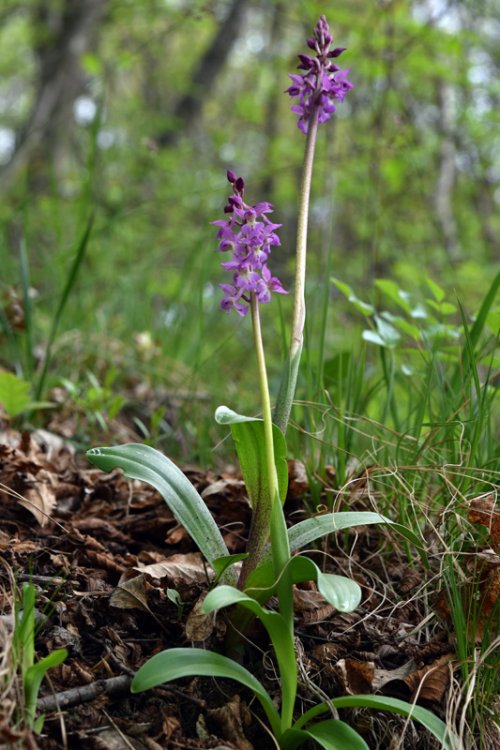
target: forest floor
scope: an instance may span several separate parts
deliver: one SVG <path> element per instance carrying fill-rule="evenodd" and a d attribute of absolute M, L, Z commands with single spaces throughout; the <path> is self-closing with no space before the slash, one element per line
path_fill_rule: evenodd
<path fill-rule="evenodd" d="M 0 551 L 3 562 L 0 568 L 2 671 L 6 676 L 14 590 L 29 581 L 36 586 L 37 627 L 36 648 L 39 659 L 57 648 L 69 649 L 66 661 L 50 671 L 40 690 L 38 711 L 46 716 L 41 735 L 19 727 L 13 719 L 22 701 L 19 677 L 13 673 L 4 685 L 0 722 L 0 747 L 110 749 L 211 748 L 245 750 L 275 748 L 258 707 L 236 683 L 210 678 L 185 679 L 133 696 L 129 690 L 132 676 L 151 655 L 169 647 L 196 645 L 218 649 L 227 626 L 224 614 L 201 618 L 195 606 L 210 586 L 210 575 L 183 528 L 179 527 L 160 495 L 147 485 L 126 479 L 117 471 L 106 475 L 93 467 L 64 440 L 48 432 L 19 433 L 6 427 L 0 431 Z M 343 615 L 324 603 L 312 585 L 295 591 L 297 653 L 300 675 L 298 713 L 323 699 L 343 694 L 377 692 L 420 703 L 446 720 L 456 683 L 457 658 L 445 600 L 429 596 L 428 577 L 416 556 L 411 566 L 401 544 L 382 527 L 359 527 L 329 539 L 327 546 L 309 552 L 329 570 L 353 576 L 363 588 L 363 602 L 355 612 Z M 243 483 L 232 466 L 219 474 L 187 466 L 184 472 L 206 500 L 232 554 L 243 550 L 250 514 Z M 342 717 L 354 726 L 371 748 L 435 750 L 439 745 L 421 726 L 389 714 L 343 710 Z M 245 653 L 245 664 L 279 701 L 280 688 L 265 637 L 256 629 Z M 291 462 L 287 514 L 295 522 L 309 514 L 307 481 L 301 463 Z M 352 483 L 348 510 L 370 510 L 365 474 Z"/>

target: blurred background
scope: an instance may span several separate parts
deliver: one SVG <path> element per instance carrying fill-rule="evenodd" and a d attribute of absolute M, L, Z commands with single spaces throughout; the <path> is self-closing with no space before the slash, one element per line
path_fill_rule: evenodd
<path fill-rule="evenodd" d="M 296 425 L 310 434 L 322 429 L 322 408 L 339 408 L 407 430 L 397 412 L 397 388 L 408 401 L 412 378 L 430 350 L 444 362 L 456 360 L 460 328 L 459 303 L 472 322 L 499 264 L 500 119 L 500 6 L 492 0 L 346 0 L 321 3 L 303 0 L 3 0 L 0 11 L 0 364 L 33 386 L 31 396 L 60 405 L 49 413 L 53 428 L 86 442 L 123 414 L 140 436 L 180 457 L 213 462 L 212 448 L 221 437 L 211 418 L 218 403 L 255 415 L 258 405 L 249 321 L 220 312 L 218 285 L 223 279 L 212 220 L 220 219 L 228 190 L 226 168 L 245 176 L 248 202 L 267 200 L 275 205 L 274 221 L 282 223 L 282 247 L 274 250 L 271 268 L 289 289 L 293 283 L 297 196 L 305 141 L 283 92 L 320 14 L 326 14 L 354 87 L 331 121 L 320 128 L 312 193 L 309 248 L 307 341 L 297 398 L 319 408 L 293 412 Z M 292 296 L 275 300 L 262 314 L 271 383 L 276 391 L 287 341 Z M 498 329 L 500 312 L 491 304 L 485 325 L 493 335 Z M 383 400 L 376 371 L 380 361 L 385 374 Z M 51 358 L 39 386 L 49 343 Z M 352 395 L 357 371 L 359 398 Z"/>

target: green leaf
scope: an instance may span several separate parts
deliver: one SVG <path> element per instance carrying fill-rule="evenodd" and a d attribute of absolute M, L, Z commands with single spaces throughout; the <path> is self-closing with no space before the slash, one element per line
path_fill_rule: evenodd
<path fill-rule="evenodd" d="M 408 293 L 400 289 L 394 281 L 387 279 L 375 279 L 375 285 L 398 306 L 402 308 L 405 312 L 410 313 L 411 308 L 410 301 L 410 297 Z"/>
<path fill-rule="evenodd" d="M 425 566 L 429 567 L 426 552 L 418 536 L 412 531 L 380 514 L 372 512 L 338 512 L 313 517 L 300 522 L 289 529 L 288 533 L 291 552 L 297 551 L 317 540 L 332 533 L 357 526 L 380 524 L 388 525 L 415 546 Z M 273 569 L 270 560 L 270 549 L 267 547 L 263 560 L 247 579 L 246 589 L 254 591 L 259 588 L 267 590 L 267 595 L 271 596 L 274 589 Z"/>
<path fill-rule="evenodd" d="M 54 651 L 33 665 L 29 667 L 24 676 L 25 709 L 26 721 L 31 728 L 34 724 L 35 720 L 36 703 L 40 686 L 43 679 L 48 670 L 62 663 L 68 657 L 68 651 L 65 649 L 59 649 Z"/>
<path fill-rule="evenodd" d="M 147 482 L 160 492 L 178 523 L 183 526 L 210 564 L 216 559 L 228 555 L 228 551 L 221 534 L 214 520 L 202 498 L 178 467 L 160 452 L 146 445 L 132 443 L 121 446 L 94 448 L 86 452 L 89 460 L 104 471 L 110 471 L 115 468 L 121 468 L 127 477 Z M 231 580 L 235 580 L 234 572 L 230 570 Z"/>
<path fill-rule="evenodd" d="M 343 721 L 332 719 L 328 719 L 315 724 L 305 730 L 295 729 L 293 728 L 284 733 L 281 743 L 282 750 L 294 750 L 306 741 L 313 740 L 319 744 L 325 750 L 369 750 L 368 746 L 363 739 L 356 731 Z"/>
<path fill-rule="evenodd" d="M 375 321 L 379 338 L 383 341 L 382 345 L 388 348 L 395 348 L 401 337 L 397 329 L 386 320 L 380 316 L 376 315 L 375 317 Z M 370 340 L 366 337 L 365 337 L 363 332 L 363 337 L 366 340 Z"/>
<path fill-rule="evenodd" d="M 292 635 L 283 616 L 279 613 L 265 609 L 261 604 L 244 592 L 230 586 L 219 586 L 209 592 L 202 605 L 202 611 L 209 612 L 236 604 L 241 605 L 248 609 L 262 622 L 268 633 L 272 643 L 278 664 L 281 679 L 282 699 L 282 727 L 289 727 L 292 721 L 297 687 L 297 673 L 294 643 Z"/>
<path fill-rule="evenodd" d="M 365 329 L 362 333 L 362 338 L 366 341 L 385 348 L 386 344 L 382 337 L 376 332 L 369 329 Z"/>
<path fill-rule="evenodd" d="M 236 554 L 228 555 L 212 560 L 211 564 L 216 574 L 218 580 L 228 568 L 245 559 L 248 557 L 248 553 L 238 553 Z"/>
<path fill-rule="evenodd" d="M 230 426 L 238 455 L 242 472 L 252 508 L 255 509 L 260 502 L 266 502 L 271 507 L 273 499 L 269 497 L 269 484 L 265 445 L 264 424 L 262 420 L 248 417 L 238 414 L 225 406 L 219 406 L 215 413 L 215 419 L 220 424 Z M 273 425 L 274 452 L 280 499 L 283 504 L 285 502 L 288 484 L 288 468 L 286 454 L 286 443 L 283 434 L 276 425 Z"/>
<path fill-rule="evenodd" d="M 370 304 L 364 302 L 357 297 L 350 286 L 344 282 L 332 277 L 331 281 L 356 309 L 364 315 L 369 316 L 375 312 L 375 308 Z"/>
<path fill-rule="evenodd" d="M 383 318 L 416 341 L 420 341 L 421 337 L 420 329 L 415 325 L 400 317 L 392 314 L 388 312 L 383 312 L 381 315 Z"/>
<path fill-rule="evenodd" d="M 399 715 L 406 716 L 420 723 L 430 731 L 438 740 L 441 744 L 442 750 L 461 750 L 461 745 L 459 739 L 438 717 L 428 710 L 417 705 L 408 703 L 398 699 L 385 696 L 373 695 L 354 695 L 332 699 L 333 705 L 338 708 L 363 707 L 388 711 Z"/>
<path fill-rule="evenodd" d="M 30 384 L 9 371 L 0 371 L 0 404 L 3 408 L 9 417 L 15 417 L 29 409 L 31 400 L 30 391 Z"/>
<path fill-rule="evenodd" d="M 35 615 L 35 598 L 36 594 L 34 585 L 31 583 L 24 583 L 22 591 L 22 612 L 16 612 L 16 625 L 13 640 L 16 661 L 21 664 L 21 668 L 23 676 L 27 673 L 28 669 L 33 665 L 34 661 Z"/>
<path fill-rule="evenodd" d="M 427 285 L 432 293 L 436 301 L 439 303 L 443 301 L 445 297 L 445 293 L 443 289 L 430 277 L 426 277 L 425 281 Z"/>
<path fill-rule="evenodd" d="M 247 670 L 236 662 L 222 655 L 207 650 L 195 648 L 175 648 L 158 653 L 149 660 L 139 669 L 132 682 L 131 687 L 132 693 L 143 692 L 166 682 L 185 677 L 200 676 L 221 677 L 235 680 L 251 690 L 259 700 L 268 718 L 274 733 L 279 739 L 280 731 L 280 718 L 271 698 L 260 682 Z"/>
<path fill-rule="evenodd" d="M 500 287 L 500 272 L 498 272 L 494 279 L 483 300 L 470 332 L 465 324 L 466 340 L 462 352 L 462 367 L 456 369 L 452 382 L 452 390 L 457 391 L 460 386 L 464 372 L 468 373 L 470 368 L 472 368 L 474 363 L 474 352 L 485 325 L 489 313 L 492 307 Z M 465 319 L 463 315 L 462 319 Z"/>
<path fill-rule="evenodd" d="M 445 301 L 441 302 L 436 302 L 430 299 L 425 300 L 429 306 L 436 311 L 441 315 L 449 315 L 453 314 L 457 312 L 456 306 L 452 304 Z"/>
<path fill-rule="evenodd" d="M 299 550 L 312 542 L 329 534 L 345 529 L 357 526 L 379 524 L 389 525 L 415 546 L 427 564 L 427 560 L 421 540 L 416 534 L 402 525 L 394 522 L 380 514 L 372 512 L 338 512 L 313 517 L 300 522 L 288 530 L 291 551 Z"/>
<path fill-rule="evenodd" d="M 356 609 L 360 602 L 362 593 L 359 585 L 353 580 L 346 577 L 333 574 L 324 574 L 315 563 L 308 558 L 301 556 L 297 556 L 291 559 L 290 565 L 292 574 L 293 583 L 297 583 L 310 580 L 315 581 L 319 591 L 325 600 L 339 611 L 346 612 L 350 612 Z"/>

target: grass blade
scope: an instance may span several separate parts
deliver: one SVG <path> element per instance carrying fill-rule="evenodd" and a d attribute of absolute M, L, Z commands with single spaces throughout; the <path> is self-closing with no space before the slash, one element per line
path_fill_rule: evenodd
<path fill-rule="evenodd" d="M 92 214 L 87 223 L 77 248 L 76 254 L 67 279 L 56 311 L 53 318 L 46 349 L 43 368 L 35 392 L 35 399 L 39 400 L 43 391 L 48 370 L 50 365 L 52 349 L 62 315 L 65 307 L 75 283 L 77 277 L 88 245 L 92 230 L 95 214 Z"/>

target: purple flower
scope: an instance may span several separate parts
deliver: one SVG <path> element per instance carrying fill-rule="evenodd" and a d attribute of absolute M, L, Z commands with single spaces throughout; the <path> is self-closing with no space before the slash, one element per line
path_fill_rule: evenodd
<path fill-rule="evenodd" d="M 234 309 L 241 317 L 247 314 L 253 293 L 260 303 L 269 303 L 272 292 L 287 294 L 278 278 L 272 276 L 267 264 L 272 247 L 281 244 L 276 231 L 282 225 L 273 223 L 266 216 L 274 210 L 269 202 L 262 202 L 252 206 L 244 202 L 244 180 L 229 169 L 226 176 L 233 187 L 233 193 L 228 199 L 224 212 L 229 218 L 212 222 L 217 228 L 218 251 L 232 253 L 231 259 L 220 264 L 226 270 L 232 272 L 232 284 L 219 284 L 225 295 L 220 303 L 223 310 L 230 311 Z"/>
<path fill-rule="evenodd" d="M 291 110 L 299 115 L 298 126 L 303 133 L 307 134 L 311 117 L 314 111 L 318 109 L 318 122 L 322 123 L 330 119 L 332 114 L 336 109 L 334 101 L 342 102 L 353 84 L 347 80 L 348 70 L 342 70 L 331 60 L 340 56 L 346 48 L 338 48 L 330 49 L 333 39 L 325 16 L 321 16 L 316 25 L 313 32 L 313 37 L 307 40 L 308 47 L 316 53 L 315 58 L 305 54 L 299 54 L 300 63 L 297 67 L 305 72 L 300 74 L 289 74 L 293 84 L 285 91 L 293 98 L 298 97 L 298 104 L 292 105 Z"/>

